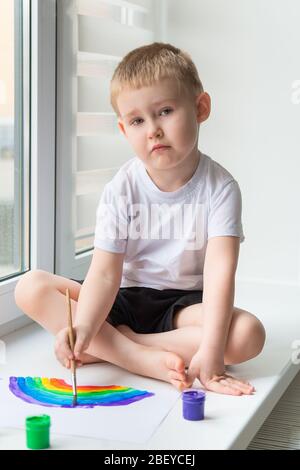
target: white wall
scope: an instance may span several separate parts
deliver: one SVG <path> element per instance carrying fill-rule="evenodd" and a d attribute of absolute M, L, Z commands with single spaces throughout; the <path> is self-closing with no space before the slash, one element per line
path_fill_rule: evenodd
<path fill-rule="evenodd" d="M 212 114 L 200 130 L 199 148 L 228 169 L 239 182 L 243 196 L 243 221 L 246 240 L 241 246 L 238 279 L 264 280 L 269 283 L 300 285 L 300 216 L 300 105 L 292 102 L 293 82 L 300 79 L 300 4 L 298 0 L 181 0 L 168 0 L 167 40 L 190 53 L 198 69 L 205 89 L 212 96 Z"/>

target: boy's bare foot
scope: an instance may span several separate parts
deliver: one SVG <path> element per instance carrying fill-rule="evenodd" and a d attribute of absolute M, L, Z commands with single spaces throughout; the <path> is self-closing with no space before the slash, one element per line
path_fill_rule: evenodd
<path fill-rule="evenodd" d="M 150 377 L 168 382 L 175 386 L 180 391 L 191 386 L 192 385 L 186 375 L 184 362 L 180 357 L 173 353 L 141 345 L 137 345 L 137 349 L 134 358 L 129 358 L 128 370 L 137 374 Z"/>

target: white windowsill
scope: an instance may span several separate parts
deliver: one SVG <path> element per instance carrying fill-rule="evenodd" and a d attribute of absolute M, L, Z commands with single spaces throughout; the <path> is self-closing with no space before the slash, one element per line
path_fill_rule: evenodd
<path fill-rule="evenodd" d="M 51 434 L 52 449 L 245 449 L 299 370 L 300 366 L 291 364 L 292 348 L 291 346 L 299 330 L 296 312 L 299 307 L 299 289 L 288 286 L 266 286 L 242 283 L 237 286 L 237 305 L 253 311 L 260 309 L 260 318 L 266 326 L 268 337 L 263 353 L 257 358 L 246 363 L 230 368 L 232 373 L 248 379 L 256 388 L 257 392 L 254 396 L 233 397 L 207 393 L 205 412 L 206 420 L 198 422 L 191 422 L 183 420 L 180 398 L 176 403 L 172 410 L 148 442 L 144 445 L 105 440 L 99 440 Z M 1 376 L 26 374 L 64 377 L 66 371 L 56 361 L 53 354 L 53 337 L 36 325 L 30 325 L 4 338 L 7 346 L 7 364 L 1 367 Z M 25 431 L 0 428 L 0 449 L 25 449 Z M 95 369 L 95 377 L 101 375 L 101 367 L 110 367 L 115 378 L 118 369 L 114 366 L 99 364 L 90 366 Z M 262 308 L 265 314 L 261 314 Z"/>

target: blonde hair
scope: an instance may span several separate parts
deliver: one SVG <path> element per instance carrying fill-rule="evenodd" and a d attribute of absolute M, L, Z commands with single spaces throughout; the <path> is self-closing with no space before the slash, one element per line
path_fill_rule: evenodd
<path fill-rule="evenodd" d="M 195 96 L 203 91 L 203 87 L 199 77 L 197 69 L 188 53 L 181 50 L 169 44 L 165 43 L 154 42 L 154 43 L 134 49 L 126 55 L 118 65 L 114 72 L 110 85 L 110 99 L 112 107 L 119 117 L 119 112 L 117 104 L 117 99 L 120 93 L 125 89 L 138 89 L 145 86 L 150 86 L 155 84 L 165 78 L 173 79 L 176 83 L 179 94 L 183 92 L 195 95 Z"/>

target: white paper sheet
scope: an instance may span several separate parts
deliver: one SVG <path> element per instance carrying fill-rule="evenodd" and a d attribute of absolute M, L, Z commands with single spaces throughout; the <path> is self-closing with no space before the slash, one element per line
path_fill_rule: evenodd
<path fill-rule="evenodd" d="M 27 403 L 14 395 L 8 388 L 9 376 L 3 377 L 0 383 L 0 422 L 2 427 L 10 427 L 25 428 L 25 420 L 28 415 L 48 414 L 51 418 L 51 432 L 69 435 L 129 442 L 144 443 L 150 438 L 174 405 L 180 394 L 173 386 L 167 383 L 138 376 L 129 373 L 109 364 L 99 364 L 95 366 L 88 366 L 80 369 L 77 375 L 77 385 L 114 385 L 129 386 L 141 390 L 146 390 L 156 395 L 124 406 L 106 407 L 97 407 L 90 409 L 76 408 L 70 409 L 46 407 Z M 22 374 L 11 371 L 10 375 L 21 376 L 32 375 L 34 374 Z M 63 379 L 70 384 L 70 376 L 64 373 Z M 41 376 L 49 377 L 49 375 L 35 374 Z"/>

